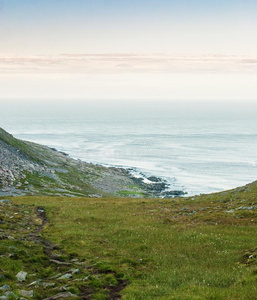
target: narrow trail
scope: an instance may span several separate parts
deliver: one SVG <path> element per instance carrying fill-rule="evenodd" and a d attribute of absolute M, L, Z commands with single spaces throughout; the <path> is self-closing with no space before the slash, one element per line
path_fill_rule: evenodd
<path fill-rule="evenodd" d="M 77 259 L 69 259 L 68 255 L 61 249 L 55 244 L 48 240 L 42 238 L 42 233 L 46 225 L 49 223 L 44 207 L 37 207 L 35 213 L 40 222 L 35 231 L 30 236 L 35 242 L 42 245 L 44 254 L 49 258 L 50 263 L 54 265 L 56 270 L 56 274 L 70 274 L 72 277 L 72 273 L 77 271 L 82 273 L 90 271 L 92 275 L 110 273 L 116 277 L 118 275 L 113 271 L 106 271 L 108 272 L 101 271 L 94 267 L 85 265 L 84 261 L 80 261 Z M 62 292 L 44 299 L 45 300 L 49 300 L 60 299 L 64 298 L 77 297 L 83 300 L 88 300 L 93 298 L 95 291 L 96 290 L 85 285 L 81 285 L 79 289 L 81 293 L 77 296 L 67 291 L 66 292 Z M 128 285 L 128 281 L 123 279 L 117 278 L 118 285 L 105 284 L 102 288 L 108 292 L 106 299 L 109 300 L 116 300 L 121 299 L 121 291 Z M 69 280 L 69 284 L 71 285 L 74 279 L 71 277 Z"/>

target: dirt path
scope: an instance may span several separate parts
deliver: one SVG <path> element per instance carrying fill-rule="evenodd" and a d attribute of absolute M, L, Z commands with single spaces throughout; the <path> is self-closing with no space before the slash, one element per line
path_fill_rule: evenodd
<path fill-rule="evenodd" d="M 36 207 L 36 214 L 37 218 L 41 220 L 40 224 L 37 227 L 36 231 L 31 235 L 34 239 L 34 240 L 42 245 L 44 254 L 49 258 L 50 263 L 54 264 L 57 273 L 72 274 L 72 269 L 76 274 L 76 271 L 80 273 L 84 272 L 88 273 L 89 269 L 92 275 L 99 274 L 112 274 L 115 278 L 118 275 L 114 272 L 107 272 L 99 271 L 98 269 L 86 266 L 83 261 L 79 261 L 78 259 L 69 259 L 68 255 L 64 252 L 55 244 L 48 240 L 42 238 L 41 234 L 44 228 L 48 223 L 48 221 L 44 207 Z M 128 285 L 128 281 L 123 279 L 117 278 L 118 284 L 116 285 L 106 284 L 101 288 L 107 291 L 106 299 L 111 299 L 116 300 L 121 299 L 121 291 Z M 79 299 L 92 299 L 95 293 L 95 289 L 82 284 L 79 288 L 80 294 L 78 295 Z M 59 293 L 50 297 L 43 299 L 46 300 L 59 299 L 69 297 L 73 297 L 76 295 L 69 295 L 67 291 L 66 293 Z M 74 279 L 70 278 L 69 284 L 71 284 Z M 89 275 L 86 276 L 89 277 Z"/>

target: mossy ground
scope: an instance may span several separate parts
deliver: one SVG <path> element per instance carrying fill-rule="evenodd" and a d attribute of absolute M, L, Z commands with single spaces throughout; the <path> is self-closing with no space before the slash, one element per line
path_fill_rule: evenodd
<path fill-rule="evenodd" d="M 42 232 L 44 238 L 55 244 L 65 253 L 67 261 L 74 256 L 84 263 L 83 275 L 89 278 L 80 285 L 89 291 L 92 299 L 109 299 L 111 288 L 120 284 L 119 280 L 126 282 L 121 293 L 125 299 L 257 299 L 257 203 L 257 185 L 254 183 L 245 187 L 226 192 L 194 197 L 171 199 L 129 199 L 107 198 L 98 199 L 88 198 L 44 197 L 26 197 L 12 198 L 12 202 L 32 209 L 41 206 L 45 208 L 49 222 Z M 8 275 L 5 281 L 15 287 L 15 273 L 21 269 L 37 268 L 43 272 L 49 272 L 49 277 L 54 271 L 37 249 L 31 254 L 35 260 L 32 265 L 31 258 L 17 258 L 13 264 L 6 264 L 2 267 Z M 5 240 L 6 245 L 1 247 L 1 253 L 16 243 L 16 240 Z M 73 286 L 74 292 L 79 292 L 79 280 L 77 285 Z M 26 251 L 25 244 L 20 249 Z"/>

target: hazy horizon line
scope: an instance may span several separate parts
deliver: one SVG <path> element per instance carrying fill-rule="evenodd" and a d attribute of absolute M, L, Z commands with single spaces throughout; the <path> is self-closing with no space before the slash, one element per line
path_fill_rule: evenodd
<path fill-rule="evenodd" d="M 134 73 L 185 73 L 196 72 L 203 73 L 207 72 L 214 73 L 224 72 L 235 73 L 241 72 L 250 73 L 257 71 L 257 56 L 249 55 L 202 54 L 196 55 L 189 55 L 165 53 L 127 53 L 100 53 L 96 54 L 90 53 L 64 53 L 57 55 L 0 55 L 0 74 L 7 74 L 40 73 L 89 74 L 111 74 Z"/>

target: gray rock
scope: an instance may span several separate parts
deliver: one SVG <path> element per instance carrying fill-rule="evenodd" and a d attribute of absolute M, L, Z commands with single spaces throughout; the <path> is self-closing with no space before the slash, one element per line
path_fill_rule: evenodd
<path fill-rule="evenodd" d="M 74 297 L 78 298 L 78 296 L 69 292 L 63 292 L 58 294 L 45 299 L 43 300 L 53 300 L 61 298 L 65 298 Z"/>
<path fill-rule="evenodd" d="M 34 281 L 28 285 L 29 287 L 37 285 L 41 285 L 43 281 L 42 279 L 37 279 L 39 280 Z"/>
<path fill-rule="evenodd" d="M 58 274 L 51 277 L 51 279 L 55 279 L 61 276 L 63 274 L 59 273 Z"/>
<path fill-rule="evenodd" d="M 0 204 L 11 204 L 11 201 L 8 199 L 2 199 L 1 201 L 0 199 Z"/>
<path fill-rule="evenodd" d="M 0 300 L 7 300 L 9 299 L 5 296 L 0 296 Z"/>
<path fill-rule="evenodd" d="M 84 279 L 83 277 L 83 281 L 86 281 L 92 278 L 91 277 L 89 274 L 88 277 L 87 275 Z"/>
<path fill-rule="evenodd" d="M 26 297 L 32 298 L 34 295 L 34 291 L 32 290 L 26 291 L 28 290 L 19 290 L 20 295 Z"/>
<path fill-rule="evenodd" d="M 6 284 L 4 285 L 1 287 L 0 286 L 0 290 L 4 291 L 8 291 L 12 290 L 10 286 Z"/>
<path fill-rule="evenodd" d="M 60 280 L 68 279 L 72 278 L 72 274 L 66 273 L 68 274 L 65 274 L 62 276 L 57 279 Z"/>
<path fill-rule="evenodd" d="M 8 299 L 14 299 L 12 298 L 18 299 L 18 296 L 12 292 L 10 291 L 6 292 L 5 292 L 4 296 Z"/>
<path fill-rule="evenodd" d="M 155 176 L 151 176 L 147 178 L 149 181 L 157 183 L 155 182 L 162 182 L 162 179 Z"/>
<path fill-rule="evenodd" d="M 100 194 L 89 194 L 88 197 L 93 198 L 102 198 L 102 195 Z"/>
<path fill-rule="evenodd" d="M 27 276 L 27 273 L 22 271 L 20 271 L 16 276 L 17 280 L 20 281 L 25 281 Z"/>
<path fill-rule="evenodd" d="M 241 206 L 236 209 L 238 210 L 252 210 L 257 208 L 252 206 L 248 207 L 245 207 Z"/>

